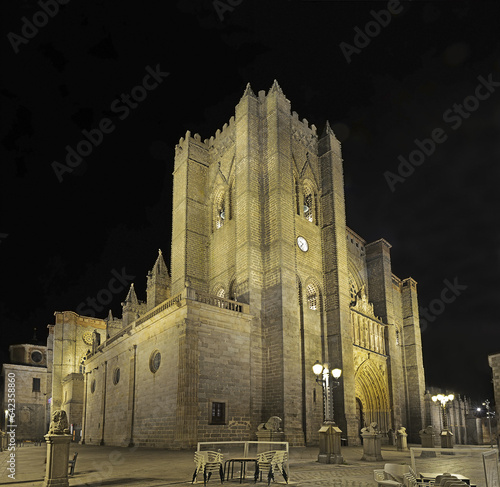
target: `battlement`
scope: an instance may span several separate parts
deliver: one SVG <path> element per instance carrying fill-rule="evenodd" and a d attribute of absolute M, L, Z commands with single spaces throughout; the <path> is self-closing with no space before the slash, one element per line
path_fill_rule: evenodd
<path fill-rule="evenodd" d="M 206 138 L 202 141 L 200 134 L 196 133 L 191 136 L 191 131 L 187 130 L 185 136 L 180 138 L 179 142 L 176 146 L 176 152 L 184 150 L 188 143 L 193 143 L 207 150 L 214 147 L 217 148 L 218 144 L 226 145 L 227 137 L 234 139 L 235 117 L 231 116 L 229 123 L 225 123 L 222 128 L 217 130 L 213 136 Z M 295 133 L 298 132 L 301 137 L 318 138 L 317 127 L 305 118 L 300 120 L 297 111 L 291 111 L 292 125 Z M 252 92 L 249 82 L 242 96 L 242 100 L 246 96 L 250 96 L 257 99 L 262 104 L 267 102 L 268 97 L 276 93 L 283 95 L 284 99 L 288 101 L 283 93 L 276 80 L 267 93 L 263 90 L 259 91 L 258 97 Z"/>

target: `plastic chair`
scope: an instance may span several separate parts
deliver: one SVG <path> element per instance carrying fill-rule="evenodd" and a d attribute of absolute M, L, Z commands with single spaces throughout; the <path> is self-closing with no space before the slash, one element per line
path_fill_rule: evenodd
<path fill-rule="evenodd" d="M 194 457 L 194 461 L 196 465 L 195 471 L 193 475 L 192 483 L 194 483 L 199 473 L 203 471 L 204 485 L 209 481 L 211 476 L 213 472 L 218 472 L 220 477 L 221 482 L 222 484 L 224 479 L 223 466 L 223 456 L 221 453 L 212 451 L 206 451 L 200 452 L 196 451 Z"/>
<path fill-rule="evenodd" d="M 257 456 L 257 466 L 255 474 L 255 483 L 258 479 L 260 473 L 260 479 L 262 482 L 262 473 L 267 470 L 268 472 L 267 480 L 269 486 L 271 480 L 275 481 L 274 476 L 274 471 L 279 471 L 283 477 L 286 483 L 288 483 L 288 475 L 284 465 L 287 460 L 287 452 L 283 450 L 277 451 L 270 451 L 259 453 Z"/>

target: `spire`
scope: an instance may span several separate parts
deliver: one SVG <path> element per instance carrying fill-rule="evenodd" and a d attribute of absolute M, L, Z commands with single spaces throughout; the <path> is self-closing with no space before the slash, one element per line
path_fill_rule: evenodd
<path fill-rule="evenodd" d="M 132 283 L 130 287 L 130 289 L 125 300 L 125 305 L 130 303 L 133 304 L 138 305 L 138 300 L 135 291 L 134 287 L 134 283 Z"/>
<path fill-rule="evenodd" d="M 163 276 L 169 276 L 168 269 L 163 258 L 161 249 L 159 249 L 158 252 L 158 256 L 152 270 L 152 276 L 162 275 Z"/>
<path fill-rule="evenodd" d="M 112 322 L 114 320 L 113 316 L 112 311 L 113 310 L 109 309 L 108 316 L 107 315 L 107 320 L 108 322 Z"/>
<path fill-rule="evenodd" d="M 245 90 L 242 96 L 242 98 L 246 96 L 251 96 L 256 97 L 256 96 L 253 91 L 249 82 L 248 82 L 246 86 Z"/>
<path fill-rule="evenodd" d="M 272 86 L 269 91 L 269 93 L 273 93 L 277 92 L 283 95 L 283 92 L 276 79 L 275 79 Z"/>
<path fill-rule="evenodd" d="M 327 135 L 331 135 L 335 136 L 335 135 L 330 125 L 328 120 L 327 120 L 323 131 L 321 135 L 321 137 L 325 137 Z"/>

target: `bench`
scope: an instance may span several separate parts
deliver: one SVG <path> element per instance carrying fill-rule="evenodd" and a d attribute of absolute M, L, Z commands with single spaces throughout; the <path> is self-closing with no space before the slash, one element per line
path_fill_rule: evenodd
<path fill-rule="evenodd" d="M 78 452 L 75 452 L 73 458 L 73 459 L 68 461 L 70 470 L 69 475 L 71 476 L 75 475 L 74 474 Z"/>

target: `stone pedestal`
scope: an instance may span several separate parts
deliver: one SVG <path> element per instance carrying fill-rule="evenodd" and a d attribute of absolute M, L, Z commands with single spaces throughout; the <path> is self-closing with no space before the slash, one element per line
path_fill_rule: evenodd
<path fill-rule="evenodd" d="M 42 487 L 50 487 L 54 486 L 63 487 L 69 487 L 68 476 L 69 449 L 72 436 L 68 434 L 56 434 L 52 435 L 48 434 L 44 436 L 47 443 L 47 450 L 46 473 Z"/>
<path fill-rule="evenodd" d="M 400 451 L 406 451 L 408 450 L 407 441 L 407 437 L 408 435 L 406 433 L 402 433 L 398 431 L 397 434 L 396 440 L 397 450 Z"/>
<path fill-rule="evenodd" d="M 319 431 L 319 443 L 320 451 L 318 457 L 318 462 L 328 464 L 342 464 L 344 460 L 341 454 L 341 430 L 337 427 L 335 423 L 329 423 L 325 422 Z"/>
<path fill-rule="evenodd" d="M 361 459 L 363 461 L 383 461 L 383 458 L 381 454 L 381 439 L 382 435 L 379 433 L 371 433 L 365 432 L 361 434 L 363 439 L 363 455 Z"/>
<path fill-rule="evenodd" d="M 429 426 L 424 429 L 419 431 L 419 435 L 421 440 L 421 444 L 422 448 L 434 448 L 434 442 L 435 436 L 433 426 Z M 420 456 L 425 458 L 426 457 L 436 457 L 436 452 L 427 452 L 423 451 Z"/>
<path fill-rule="evenodd" d="M 7 446 L 8 442 L 7 433 L 3 431 L 0 430 L 0 452 L 7 450 Z"/>
<path fill-rule="evenodd" d="M 450 430 L 446 429 L 444 429 L 441 433 L 440 435 L 441 439 L 441 448 L 453 448 L 453 434 Z"/>
<path fill-rule="evenodd" d="M 257 441 L 264 443 L 261 445 L 257 445 L 257 453 L 259 453 L 275 449 L 270 447 L 273 445 L 266 445 L 266 442 L 281 442 L 285 441 L 285 435 L 283 431 L 279 431 L 262 429 L 256 432 L 257 437 Z"/>

